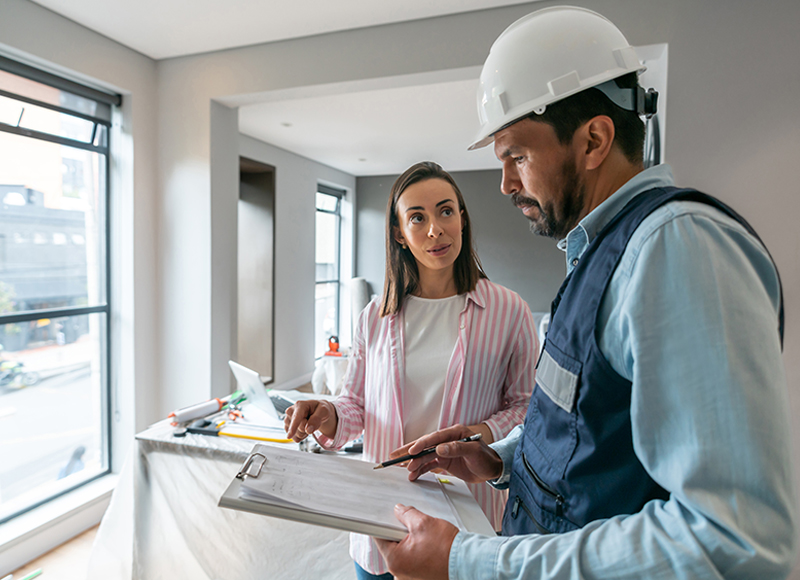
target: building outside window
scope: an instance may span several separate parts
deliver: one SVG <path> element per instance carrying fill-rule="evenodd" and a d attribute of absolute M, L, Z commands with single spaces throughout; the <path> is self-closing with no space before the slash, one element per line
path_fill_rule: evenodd
<path fill-rule="evenodd" d="M 118 98 L 0 57 L 0 346 L 0 523 L 109 472 L 109 243 L 108 204 L 109 132 L 112 106 L 120 104 Z"/>
<path fill-rule="evenodd" d="M 339 336 L 340 255 L 341 229 L 341 207 L 344 191 L 319 184 L 316 196 L 316 247 L 315 302 L 315 339 L 314 348 L 315 358 L 321 357 L 328 349 L 328 341 L 331 336 Z"/>

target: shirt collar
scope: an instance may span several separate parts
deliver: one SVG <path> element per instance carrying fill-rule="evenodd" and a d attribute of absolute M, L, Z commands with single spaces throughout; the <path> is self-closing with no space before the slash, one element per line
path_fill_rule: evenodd
<path fill-rule="evenodd" d="M 474 290 L 467 293 L 467 301 L 472 301 L 479 307 L 483 309 L 485 306 L 487 300 L 488 284 L 485 283 L 485 279 L 479 279 Z M 465 310 L 466 308 L 466 302 L 465 304 Z"/>
<path fill-rule="evenodd" d="M 568 274 L 576 266 L 580 257 L 594 238 L 625 206 L 629 201 L 642 192 L 659 187 L 665 187 L 675 185 L 670 165 L 662 164 L 647 169 L 639 173 L 627 182 L 580 221 L 578 225 L 567 234 L 566 238 L 559 241 L 557 247 L 566 253 Z"/>

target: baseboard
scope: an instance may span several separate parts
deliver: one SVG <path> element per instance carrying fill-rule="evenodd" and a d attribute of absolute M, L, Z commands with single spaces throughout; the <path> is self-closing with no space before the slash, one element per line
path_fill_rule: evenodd
<path fill-rule="evenodd" d="M 3 577 L 31 561 L 43 555 L 99 523 L 109 504 L 112 493 L 118 479 L 117 475 L 108 475 L 3 524 L 0 536 L 0 577 Z"/>

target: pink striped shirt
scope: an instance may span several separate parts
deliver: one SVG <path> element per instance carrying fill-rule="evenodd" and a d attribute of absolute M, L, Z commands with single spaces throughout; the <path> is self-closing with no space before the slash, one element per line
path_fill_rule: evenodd
<path fill-rule="evenodd" d="M 447 371 L 439 429 L 456 424 L 487 424 L 496 440 L 504 437 L 514 426 L 523 422 L 533 388 L 538 342 L 530 309 L 518 294 L 482 278 L 473 292 L 468 293 L 465 307 L 459 317 L 459 333 Z M 364 432 L 364 461 L 376 462 L 385 460 L 391 451 L 407 443 L 403 438 L 404 343 L 402 313 L 380 318 L 380 302 L 375 298 L 361 313 L 354 337 L 342 393 L 335 402 L 338 415 L 337 433 L 333 440 L 316 433 L 317 439 L 325 448 L 338 448 Z M 372 539 L 352 533 L 350 554 L 361 567 L 375 575 L 388 571 Z M 500 529 L 506 494 L 485 484 L 470 485 L 471 491 L 495 528 Z"/>

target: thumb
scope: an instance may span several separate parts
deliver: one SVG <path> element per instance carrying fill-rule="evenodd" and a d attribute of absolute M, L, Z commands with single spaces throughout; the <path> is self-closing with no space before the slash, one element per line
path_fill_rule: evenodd
<path fill-rule="evenodd" d="M 470 449 L 461 442 L 454 441 L 452 442 L 444 443 L 437 446 L 436 450 L 436 454 L 443 457 L 451 457 L 449 458 L 459 457 L 465 454 L 465 451 Z"/>
<path fill-rule="evenodd" d="M 424 514 L 413 507 L 402 505 L 404 504 L 396 504 L 394 507 L 394 513 L 396 518 L 410 531 L 417 525 Z"/>

